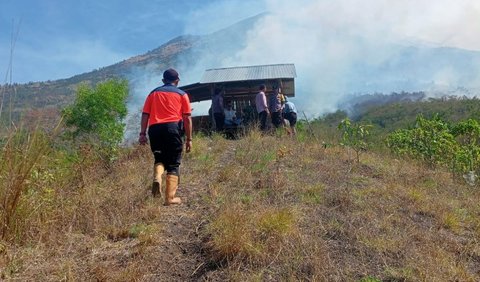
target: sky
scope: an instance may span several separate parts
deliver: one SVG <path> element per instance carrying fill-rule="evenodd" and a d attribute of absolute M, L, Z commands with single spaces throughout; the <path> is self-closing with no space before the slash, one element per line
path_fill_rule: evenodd
<path fill-rule="evenodd" d="M 480 0 L 472 0 L 235 0 L 179 0 L 175 1 L 155 0 L 81 0 L 3 0 L 0 4 L 0 79 L 0 83 L 54 80 L 68 77 L 112 64 L 153 49 L 180 35 L 189 34 L 198 35 L 211 33 L 249 17 L 268 12 L 266 16 L 249 32 L 245 48 L 223 61 L 218 67 L 261 64 L 294 63 L 297 69 L 296 100 L 307 112 L 315 114 L 335 110 L 341 97 L 337 94 L 348 92 L 349 83 L 359 77 L 355 66 L 383 65 L 395 55 L 392 47 L 399 43 L 435 47 L 453 47 L 480 52 Z M 436 82 L 452 85 L 458 84 L 463 75 L 448 67 L 431 71 L 431 76 Z M 132 90 L 142 95 L 159 81 L 157 77 L 146 81 L 144 88 Z M 480 85 L 480 62 L 472 67 L 479 70 L 477 76 L 472 77 L 472 85 Z M 197 82 L 198 78 L 193 79 L 182 79 L 183 84 Z M 200 59 L 194 69 L 206 69 Z M 16 39 L 12 57 L 11 50 L 12 34 Z M 10 57 L 12 59 L 12 72 L 8 73 Z"/>

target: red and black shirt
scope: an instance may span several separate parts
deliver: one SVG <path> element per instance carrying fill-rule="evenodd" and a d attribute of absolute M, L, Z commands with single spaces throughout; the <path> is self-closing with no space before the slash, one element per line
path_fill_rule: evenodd
<path fill-rule="evenodd" d="M 162 123 L 177 122 L 181 120 L 183 115 L 191 115 L 191 107 L 188 95 L 185 92 L 171 84 L 167 84 L 152 90 L 147 97 L 143 109 L 143 113 L 149 114 L 149 119 L 148 126 L 155 124 Z"/>

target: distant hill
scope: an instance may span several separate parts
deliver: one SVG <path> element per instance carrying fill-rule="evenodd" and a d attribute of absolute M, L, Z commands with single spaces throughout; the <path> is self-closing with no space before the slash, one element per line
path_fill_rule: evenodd
<path fill-rule="evenodd" d="M 112 78 L 127 77 L 132 68 L 154 63 L 158 66 L 158 71 L 168 65 L 174 64 L 175 59 L 183 52 L 193 46 L 197 38 L 186 35 L 185 37 L 178 37 L 162 45 L 158 48 L 141 55 L 133 57 L 118 63 L 86 73 L 76 75 L 70 78 L 43 82 L 33 82 L 25 84 L 15 84 L 7 87 L 9 92 L 16 91 L 16 97 L 17 105 L 27 105 L 31 107 L 38 108 L 53 106 L 63 106 L 71 102 L 77 86 L 81 83 L 86 83 L 93 85 L 101 81 Z"/>
<path fill-rule="evenodd" d="M 477 97 L 472 99 L 465 97 L 445 97 L 441 99 L 430 99 L 419 101 L 403 101 L 369 108 L 356 118 L 358 119 L 381 127 L 388 131 L 413 126 L 416 119 L 417 115 L 422 115 L 427 118 L 431 118 L 437 116 L 446 121 L 453 122 L 458 122 L 472 118 L 480 121 L 480 101 Z"/>
<path fill-rule="evenodd" d="M 470 98 L 466 96 L 445 96 L 441 98 L 427 98 L 424 92 L 420 92 L 412 93 L 404 92 L 402 93 L 363 95 L 353 98 L 352 103 L 344 105 L 346 110 L 339 110 L 333 113 L 326 114 L 314 121 L 331 128 L 336 128 L 343 118 L 348 116 L 355 121 L 361 123 L 374 125 L 375 129 L 380 136 L 387 134 L 395 130 L 409 128 L 414 126 L 417 116 L 421 115 L 428 119 L 438 117 L 443 120 L 450 123 L 455 123 L 471 119 L 480 120 L 480 99 L 476 97 Z M 352 112 L 348 109 L 354 109 Z"/>
<path fill-rule="evenodd" d="M 206 68 L 223 67 L 225 61 L 232 58 L 248 44 L 249 31 L 254 29 L 266 14 L 260 14 L 213 33 L 195 36 L 187 35 L 177 37 L 148 52 L 105 67 L 64 79 L 2 86 L 6 94 L 4 104 L 14 101 L 13 110 L 15 115 L 25 110 L 48 111 L 61 108 L 73 101 L 75 90 L 80 83 L 95 84 L 106 79 L 117 77 L 128 79 L 134 96 L 145 95 L 145 81 L 153 79 L 159 82 L 163 69 L 174 65 L 182 70 L 182 84 L 197 82 Z M 480 86 L 480 52 L 451 48 L 420 45 L 416 46 L 403 43 L 387 46 L 391 55 L 378 61 L 362 60 L 351 63 L 345 73 L 345 91 L 349 93 L 390 93 L 389 89 L 399 89 L 398 93 L 402 91 L 420 93 L 428 89 L 438 89 L 443 83 L 468 88 Z M 323 97 L 314 91 L 322 88 L 315 85 L 315 81 L 305 81 L 302 74 L 305 69 L 316 67 L 297 65 L 298 74 L 297 87 L 300 94 L 295 102 L 310 109 L 315 108 L 316 104 L 309 108 L 309 95 L 318 95 L 314 103 L 321 102 Z M 343 101 L 339 101 L 337 106 L 354 112 L 357 106 L 366 105 L 349 95 Z M 395 101 L 395 97 L 382 100 L 381 105 Z M 439 90 L 435 95 L 439 96 L 448 95 L 446 91 Z M 352 45 L 362 39 L 351 39 Z M 479 95 L 480 93 L 470 93 L 469 96 Z M 339 97 L 345 97 L 346 93 L 340 93 Z M 424 95 L 430 96 L 431 92 Z"/>
<path fill-rule="evenodd" d="M 190 62 L 195 62 L 201 59 L 210 61 L 214 65 L 231 52 L 235 52 L 244 46 L 240 42 L 246 42 L 246 33 L 262 15 L 254 16 L 229 27 L 211 34 L 200 36 L 185 35 L 177 37 L 146 53 L 122 61 L 118 63 L 68 78 L 59 80 L 39 82 L 32 82 L 24 84 L 2 85 L 5 92 L 5 103 L 9 103 L 11 95 L 15 103 L 13 107 L 15 114 L 24 110 L 38 109 L 44 109 L 48 110 L 62 108 L 72 102 L 77 86 L 82 83 L 94 85 L 101 81 L 113 78 L 127 78 L 132 86 L 142 80 L 142 76 L 157 76 L 159 80 L 164 69 L 172 66 L 176 66 Z M 224 48 L 230 44 L 222 44 L 222 50 L 217 42 L 231 42 L 229 48 Z M 148 69 L 148 73 L 144 70 Z"/>
<path fill-rule="evenodd" d="M 6 85 L 2 86 L 6 92 L 4 104 L 4 113 L 1 120 L 3 123 L 8 122 L 7 116 L 5 112 L 10 111 L 10 101 L 14 101 L 14 105 L 11 109 L 13 120 L 17 120 L 20 115 L 34 116 L 38 118 L 52 118 L 51 111 L 58 112 L 60 109 L 73 102 L 75 92 L 79 84 L 86 83 L 90 85 L 94 85 L 101 81 L 112 78 L 128 78 L 128 75 L 132 68 L 143 65 L 155 63 L 159 70 L 168 65 L 174 64 L 174 60 L 178 57 L 180 53 L 192 47 L 195 41 L 195 37 L 178 37 L 164 44 L 158 48 L 141 55 L 133 57 L 113 65 L 70 77 L 70 78 L 52 81 L 38 82 L 32 82 L 25 84 L 20 84 Z"/>

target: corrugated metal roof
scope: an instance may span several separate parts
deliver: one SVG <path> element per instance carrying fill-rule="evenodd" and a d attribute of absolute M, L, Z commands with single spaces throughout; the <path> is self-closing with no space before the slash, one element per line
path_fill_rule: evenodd
<path fill-rule="evenodd" d="M 228 82 L 233 81 L 256 80 L 270 79 L 285 78 L 292 78 L 296 77 L 296 73 L 294 64 L 277 64 L 273 65 L 263 65 L 251 66 L 237 67 L 213 69 L 206 70 L 200 82 L 201 83 L 207 83 Z"/>

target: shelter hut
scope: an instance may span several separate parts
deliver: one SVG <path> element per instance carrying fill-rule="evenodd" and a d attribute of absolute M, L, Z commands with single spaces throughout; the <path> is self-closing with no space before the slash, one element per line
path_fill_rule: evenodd
<path fill-rule="evenodd" d="M 233 108 L 237 112 L 237 116 L 244 116 L 253 110 L 253 113 L 256 117 L 255 102 L 255 97 L 259 90 L 259 85 L 264 84 L 267 86 L 267 95 L 272 92 L 274 87 L 280 87 L 284 95 L 288 97 L 295 97 L 295 85 L 294 80 L 296 76 L 296 72 L 294 64 L 275 64 L 271 65 L 260 65 L 210 69 L 206 70 L 200 82 L 184 86 L 180 88 L 188 93 L 191 102 L 198 102 L 211 100 L 217 88 L 225 89 L 224 100 L 232 103 Z M 196 116 L 194 119 L 194 128 L 199 129 L 209 130 L 213 128 L 212 119 L 207 116 Z"/>

